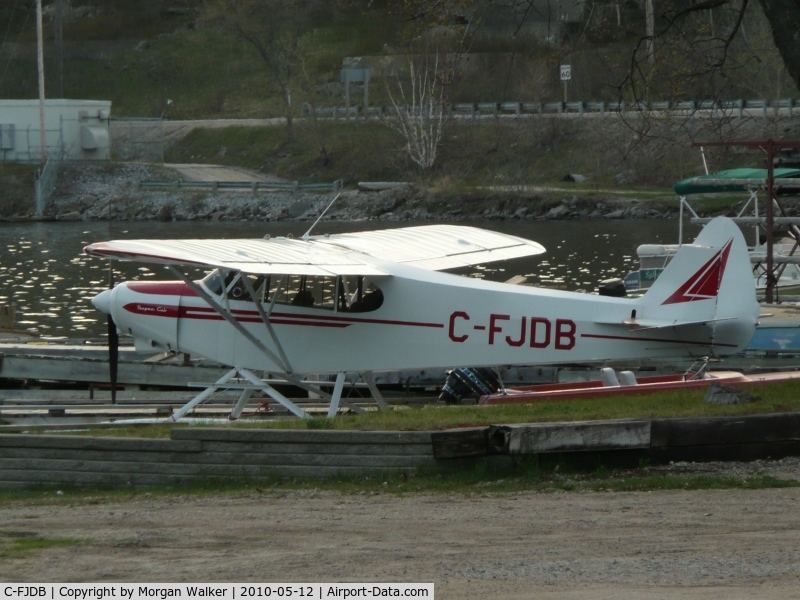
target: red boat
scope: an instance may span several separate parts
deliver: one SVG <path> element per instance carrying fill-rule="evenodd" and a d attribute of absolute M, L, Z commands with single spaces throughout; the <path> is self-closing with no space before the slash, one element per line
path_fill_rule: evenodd
<path fill-rule="evenodd" d="M 533 403 L 543 401 L 553 401 L 625 395 L 645 395 L 663 391 L 704 388 L 712 384 L 719 384 L 735 386 L 745 386 L 774 383 L 787 380 L 800 379 L 800 371 L 774 372 L 746 375 L 733 371 L 721 371 L 700 373 L 642 377 L 637 379 L 631 371 L 623 371 L 617 375 L 612 368 L 601 368 L 601 380 L 595 381 L 534 385 L 508 388 L 501 392 L 481 397 L 479 404 Z"/>

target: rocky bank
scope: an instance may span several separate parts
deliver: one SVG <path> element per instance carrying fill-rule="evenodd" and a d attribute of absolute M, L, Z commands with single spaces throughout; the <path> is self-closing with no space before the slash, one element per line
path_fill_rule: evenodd
<path fill-rule="evenodd" d="M 332 199 L 332 194 L 294 194 L 281 192 L 219 192 L 215 194 L 207 190 L 141 190 L 138 183 L 149 180 L 180 181 L 179 173 L 155 165 L 126 163 L 97 166 L 68 166 L 60 173 L 57 187 L 43 218 L 57 220 L 136 220 L 191 221 L 196 220 L 251 221 L 309 220 L 316 218 Z M 346 188 L 325 217 L 332 220 L 453 221 L 519 219 L 622 219 L 675 218 L 679 204 L 672 196 L 657 199 L 622 197 L 612 191 L 600 192 L 570 191 L 568 183 L 559 188 L 511 187 L 476 189 L 461 194 L 428 190 L 409 184 L 382 191 L 366 191 Z M 14 221 L 34 218 L 29 214 L 13 216 Z M 798 213 L 793 202 L 787 205 L 790 214 Z"/>

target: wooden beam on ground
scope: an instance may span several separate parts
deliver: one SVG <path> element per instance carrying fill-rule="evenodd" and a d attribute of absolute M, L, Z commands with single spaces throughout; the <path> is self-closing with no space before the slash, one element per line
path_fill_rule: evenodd
<path fill-rule="evenodd" d="M 651 447 L 708 446 L 732 444 L 765 443 L 780 441 L 800 441 L 800 413 L 784 413 L 733 417 L 670 419 L 657 419 L 652 421 Z"/>
<path fill-rule="evenodd" d="M 446 459 L 483 456 L 488 455 L 488 439 L 489 427 L 478 427 L 444 431 L 435 431 L 431 435 L 433 454 L 436 459 Z"/>
<path fill-rule="evenodd" d="M 556 452 L 614 450 L 623 449 L 641 449 L 650 447 L 650 421 L 622 420 L 620 421 L 605 421 L 491 426 L 488 435 L 490 451 L 502 454 L 532 454 Z"/>

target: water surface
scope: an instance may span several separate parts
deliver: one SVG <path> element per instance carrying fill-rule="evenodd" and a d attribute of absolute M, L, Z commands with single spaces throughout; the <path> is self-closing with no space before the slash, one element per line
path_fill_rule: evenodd
<path fill-rule="evenodd" d="M 248 238 L 291 234 L 301 236 L 311 223 L 285 222 L 47 222 L 18 224 L 0 223 L 0 304 L 14 304 L 17 309 L 16 327 L 37 332 L 46 338 L 77 338 L 98 337 L 105 334 L 105 316 L 90 305 L 90 299 L 108 286 L 109 266 L 107 261 L 83 255 L 83 247 L 90 243 L 113 239 L 162 238 Z M 548 251 L 544 254 L 465 270 L 471 276 L 503 281 L 515 275 L 527 275 L 529 283 L 572 290 L 595 291 L 599 281 L 622 276 L 636 267 L 635 254 L 637 246 L 644 243 L 675 243 L 677 239 L 677 222 L 673 220 L 636 220 L 632 221 L 479 221 L 466 224 L 521 236 L 541 243 Z M 174 279 L 166 268 L 113 261 L 116 281 L 136 279 Z M 325 222 L 316 226 L 315 234 L 406 226 L 412 223 L 356 222 Z M 688 234 L 689 240 L 697 229 Z"/>

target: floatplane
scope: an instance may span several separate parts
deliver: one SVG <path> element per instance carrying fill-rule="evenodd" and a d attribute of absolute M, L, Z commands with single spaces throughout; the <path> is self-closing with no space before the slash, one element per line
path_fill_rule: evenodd
<path fill-rule="evenodd" d="M 264 373 L 314 393 L 329 401 L 329 417 L 338 413 L 346 376 L 361 377 L 381 409 L 387 408 L 371 375 L 377 371 L 468 366 L 538 365 L 649 358 L 723 356 L 743 351 L 754 333 L 759 312 L 746 244 L 738 227 L 730 219 L 718 218 L 707 225 L 692 244 L 685 244 L 644 296 L 621 298 L 485 281 L 444 272 L 449 269 L 544 253 L 542 245 L 523 238 L 467 226 L 431 225 L 354 233 L 254 239 L 122 240 L 89 244 L 84 251 L 92 256 L 167 266 L 175 281 L 121 283 L 91 299 L 94 305 L 109 316 L 110 348 L 119 332 L 133 337 L 137 348 L 190 353 L 230 366 L 230 371 L 169 417 L 176 422 L 221 388 L 243 389 L 228 418 L 239 418 L 252 390 L 260 390 L 301 418 L 310 415 L 276 389 Z M 335 378 L 331 394 L 308 379 L 309 374 L 327 374 Z M 186 270 L 199 267 L 209 272 L 197 281 Z"/>

